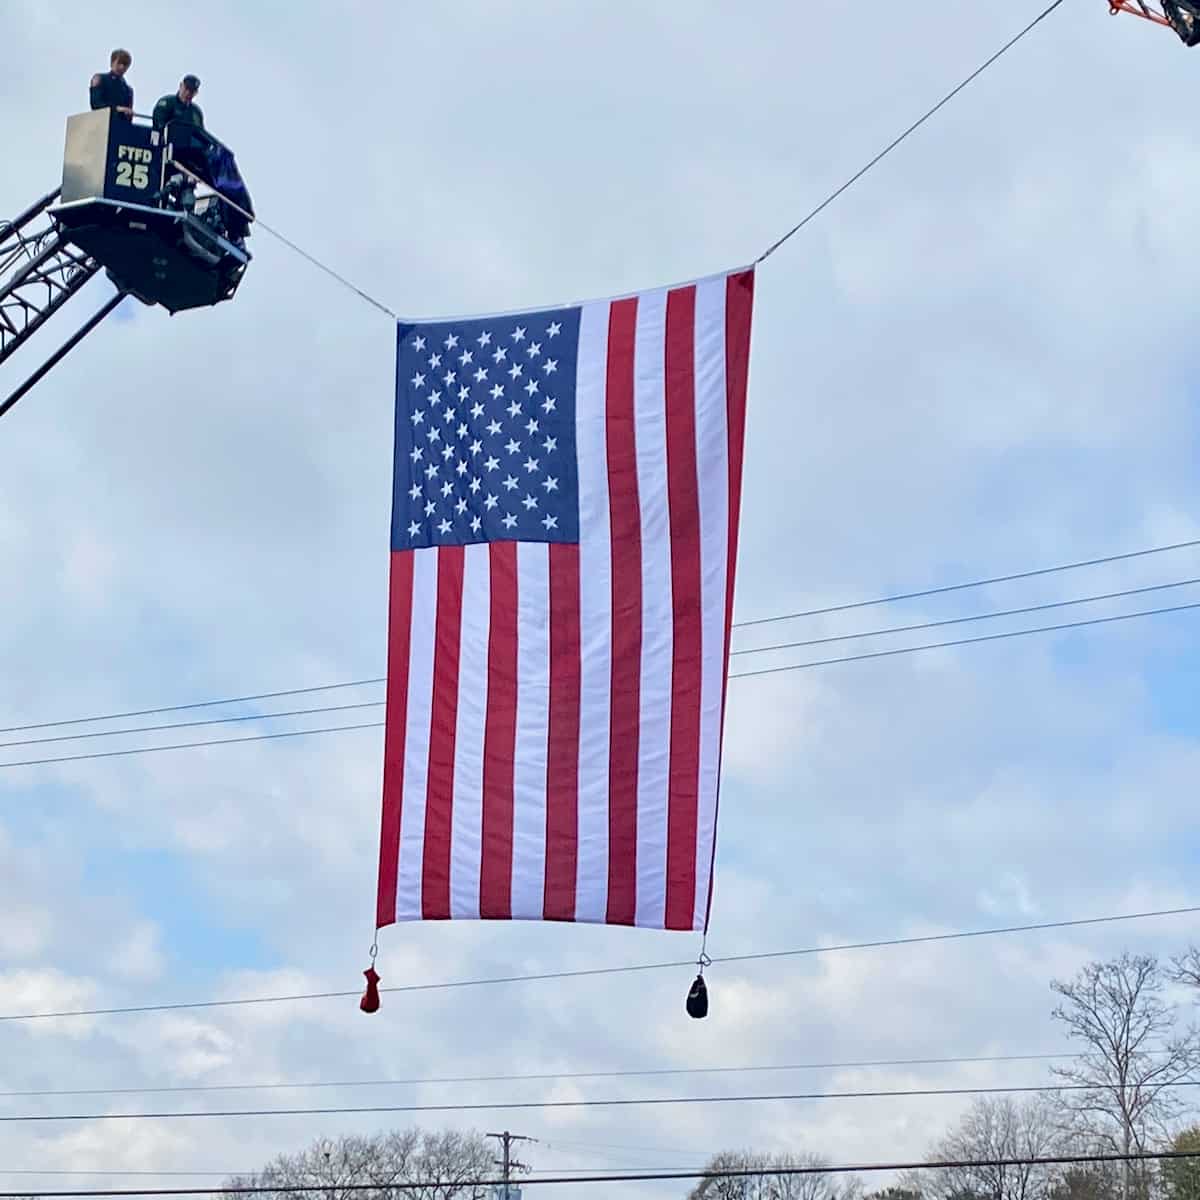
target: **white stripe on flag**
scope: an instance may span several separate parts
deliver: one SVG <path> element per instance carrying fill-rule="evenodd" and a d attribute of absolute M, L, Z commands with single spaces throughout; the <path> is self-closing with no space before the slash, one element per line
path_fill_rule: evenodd
<path fill-rule="evenodd" d="M 420 919 L 422 915 L 422 891 L 426 804 L 433 683 L 437 601 L 438 549 L 428 548 L 414 551 L 413 586 L 407 727 L 405 735 L 405 760 L 397 900 L 397 920 Z"/>
<path fill-rule="evenodd" d="M 609 303 L 584 305 L 581 315 L 576 388 L 576 447 L 579 467 L 581 658 L 579 746 L 578 839 L 576 921 L 604 923 L 607 910 L 609 819 L 608 809 L 611 677 L 611 563 L 606 423 Z"/>
<path fill-rule="evenodd" d="M 662 928 L 665 918 L 673 647 L 672 571 L 666 452 L 665 375 L 666 291 L 646 294 L 639 299 L 635 347 L 634 403 L 636 418 L 636 451 L 641 530 L 642 576 L 642 627 L 638 785 L 637 925 Z"/>
<path fill-rule="evenodd" d="M 696 432 L 700 521 L 702 644 L 701 702 L 699 740 L 700 785 L 698 801 L 696 884 L 694 928 L 703 929 L 707 913 L 719 777 L 724 668 L 728 534 L 728 431 L 725 356 L 725 278 L 702 282 L 697 288 L 695 342 Z"/>
<path fill-rule="evenodd" d="M 542 920 L 544 909 L 547 771 L 549 703 L 549 546 L 544 543 L 517 543 L 518 604 L 518 674 L 514 781 L 512 918 Z"/>
<path fill-rule="evenodd" d="M 465 547 L 456 734 L 450 875 L 451 917 L 477 920 L 480 914 L 480 882 L 482 851 L 483 750 L 488 694 L 488 654 L 490 611 L 490 547 L 485 543 Z"/>

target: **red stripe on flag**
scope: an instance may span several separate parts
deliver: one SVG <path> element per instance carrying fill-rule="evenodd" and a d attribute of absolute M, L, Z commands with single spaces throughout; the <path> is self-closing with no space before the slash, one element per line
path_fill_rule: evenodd
<path fill-rule="evenodd" d="M 438 549 L 437 607 L 425 826 L 422 891 L 422 915 L 424 919 L 448 919 L 450 915 L 450 874 L 454 773 L 464 568 L 464 547 L 456 546 Z"/>
<path fill-rule="evenodd" d="M 573 921 L 575 916 L 578 850 L 579 747 L 581 666 L 580 591 L 579 544 L 550 544 L 549 549 L 549 589 L 550 683 L 547 763 L 546 846 L 544 897 L 544 920 Z"/>
<path fill-rule="evenodd" d="M 727 689 L 739 528 L 752 308 L 755 277 L 754 269 L 728 277 L 726 282 L 725 341 L 729 494 L 728 517 L 728 550 L 726 584 L 726 628 L 721 728 L 723 758 L 723 742 Z M 706 932 L 711 909 L 715 869 L 710 870 L 705 925 Z M 714 820 L 719 819 L 719 786 Z M 714 834 L 712 864 L 715 868 L 716 839 Z"/>
<path fill-rule="evenodd" d="M 637 310 L 637 298 L 613 302 L 610 313 L 606 398 L 607 451 L 612 567 L 611 590 L 612 646 L 609 788 L 609 871 L 607 923 L 631 925 L 635 923 L 637 895 L 637 850 L 642 596 L 641 527 L 636 456 L 634 392 L 634 362 Z"/>
<path fill-rule="evenodd" d="M 485 919 L 511 919 L 514 777 L 517 697 L 517 612 L 518 596 L 516 543 L 506 542 L 490 545 L 490 610 L 488 672 L 488 699 L 485 725 L 482 828 L 482 860 L 480 882 L 480 916 Z"/>
<path fill-rule="evenodd" d="M 750 339 L 754 278 L 753 269 L 728 277 L 726 285 L 726 377 L 729 489 L 728 519 L 729 523 L 726 614 L 726 673 L 732 624 L 735 576 L 738 545 Z"/>
<path fill-rule="evenodd" d="M 413 585 L 413 552 L 402 551 L 391 555 L 390 572 L 388 653 L 382 816 L 376 923 L 380 928 L 395 922 L 397 895 L 406 738 Z"/>
<path fill-rule="evenodd" d="M 667 473 L 670 526 L 673 611 L 672 690 L 665 924 L 668 929 L 690 929 L 694 925 L 699 784 L 699 751 L 702 650 L 700 518 L 697 474 L 694 375 L 696 289 L 691 287 L 671 291 L 667 297 L 665 381 Z"/>

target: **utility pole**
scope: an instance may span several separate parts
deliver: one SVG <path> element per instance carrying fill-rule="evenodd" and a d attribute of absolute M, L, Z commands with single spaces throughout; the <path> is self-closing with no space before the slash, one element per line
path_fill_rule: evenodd
<path fill-rule="evenodd" d="M 529 1169 L 526 1165 L 512 1158 L 511 1153 L 512 1143 L 521 1141 L 533 1143 L 536 1139 L 513 1134 L 508 1131 L 501 1133 L 490 1133 L 485 1136 L 498 1140 L 501 1144 L 503 1157 L 494 1161 L 502 1170 L 504 1192 L 500 1200 L 513 1200 L 511 1193 L 511 1174 L 513 1170 L 525 1170 Z"/>

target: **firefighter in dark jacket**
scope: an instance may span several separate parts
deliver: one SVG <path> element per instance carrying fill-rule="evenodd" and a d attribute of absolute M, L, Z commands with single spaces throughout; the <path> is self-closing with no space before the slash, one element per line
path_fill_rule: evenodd
<path fill-rule="evenodd" d="M 201 81 L 194 75 L 184 75 L 176 93 L 162 97 L 154 106 L 152 117 L 154 130 L 161 132 L 166 131 L 173 151 L 175 161 L 191 170 L 206 182 L 211 182 L 208 155 L 211 140 L 205 131 L 202 110 L 193 102 Z"/>
<path fill-rule="evenodd" d="M 112 52 L 110 59 L 110 70 L 106 73 L 93 75 L 90 82 L 90 106 L 92 110 L 112 108 L 122 117 L 128 119 L 133 115 L 134 92 L 124 77 L 131 64 L 131 55 L 127 50 L 118 48 Z"/>
<path fill-rule="evenodd" d="M 170 123 L 182 123 L 194 125 L 203 130 L 204 124 L 202 111 L 194 102 L 194 98 L 200 87 L 200 80 L 194 75 L 189 74 L 183 78 L 176 93 L 162 97 L 155 105 L 153 111 L 153 125 L 156 130 L 162 130 Z"/>

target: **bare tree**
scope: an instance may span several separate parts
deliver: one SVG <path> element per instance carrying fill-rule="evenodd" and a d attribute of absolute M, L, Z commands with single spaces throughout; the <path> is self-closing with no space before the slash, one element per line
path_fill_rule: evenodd
<path fill-rule="evenodd" d="M 746 1193 L 745 1176 L 741 1173 L 761 1165 L 764 1156 L 738 1151 L 724 1151 L 714 1155 L 707 1163 L 704 1174 L 689 1194 L 688 1200 L 742 1200 Z M 738 1172 L 731 1176 L 725 1172 Z"/>
<path fill-rule="evenodd" d="M 1199 1059 L 1195 1029 L 1177 1030 L 1175 1008 L 1164 1001 L 1162 994 L 1166 980 L 1157 960 L 1150 956 L 1132 956 L 1126 953 L 1113 961 L 1088 963 L 1070 982 L 1052 981 L 1051 988 L 1062 998 L 1052 1014 L 1083 1049 L 1069 1066 L 1053 1068 L 1058 1076 L 1080 1090 L 1063 1094 L 1081 1132 L 1108 1150 L 1124 1154 L 1146 1150 L 1156 1140 L 1165 1140 L 1169 1121 L 1179 1113 L 1182 1103 L 1172 1088 L 1192 1075 Z M 1149 1174 L 1126 1160 L 1122 1170 L 1121 1200 L 1148 1195 Z"/>
<path fill-rule="evenodd" d="M 407 1194 L 417 1200 L 484 1200 L 486 1190 L 475 1185 L 477 1180 L 490 1178 L 494 1173 L 491 1150 L 481 1134 L 452 1131 L 430 1132 L 413 1129 L 365 1137 L 320 1139 L 299 1153 L 279 1156 L 256 1175 L 229 1179 L 227 1188 L 251 1186 L 273 1189 L 300 1186 L 321 1188 L 320 1200 L 393 1200 L 389 1186 L 400 1183 L 420 1185 Z M 295 1200 L 282 1190 L 262 1193 L 263 1200 Z"/>
<path fill-rule="evenodd" d="M 823 1173 L 819 1169 L 828 1166 L 827 1160 L 815 1154 L 780 1154 L 769 1159 L 769 1172 L 755 1179 L 756 1186 L 748 1193 L 748 1200 L 859 1200 L 862 1191 L 860 1181 L 854 1176 Z M 809 1172 L 804 1174 L 786 1174 L 770 1173 L 789 1169 L 800 1169 Z"/>
<path fill-rule="evenodd" d="M 457 1197 L 468 1197 L 473 1200 L 483 1194 L 480 1189 L 470 1186 L 470 1181 L 496 1176 L 495 1162 L 491 1146 L 478 1134 L 466 1134 L 455 1131 L 424 1134 L 414 1179 L 429 1186 L 418 1194 L 427 1200 L 453 1200 Z"/>
<path fill-rule="evenodd" d="M 1002 1098 L 982 1097 L 975 1100 L 960 1121 L 938 1143 L 931 1157 L 943 1162 L 984 1161 L 986 1166 L 950 1167 L 929 1173 L 922 1190 L 928 1195 L 945 1200 L 961 1200 L 967 1196 L 985 1200 L 1047 1200 L 1055 1177 L 1051 1168 L 1023 1163 L 1018 1160 L 1052 1156 L 1063 1144 L 1060 1113 L 1055 1101 L 1045 1096 L 1035 1096 L 1020 1102 L 1008 1096 Z"/>
<path fill-rule="evenodd" d="M 817 1155 L 785 1154 L 770 1155 L 757 1153 L 727 1151 L 714 1156 L 707 1165 L 705 1175 L 689 1195 L 689 1200 L 859 1200 L 862 1185 L 855 1177 L 833 1175 L 820 1170 L 828 1164 Z M 782 1172 L 802 1170 L 804 1174 L 787 1174 Z M 725 1172 L 738 1172 L 731 1176 Z"/>
<path fill-rule="evenodd" d="M 1175 982 L 1200 989 L 1200 948 L 1192 947 L 1184 954 L 1173 959 L 1171 975 Z"/>

